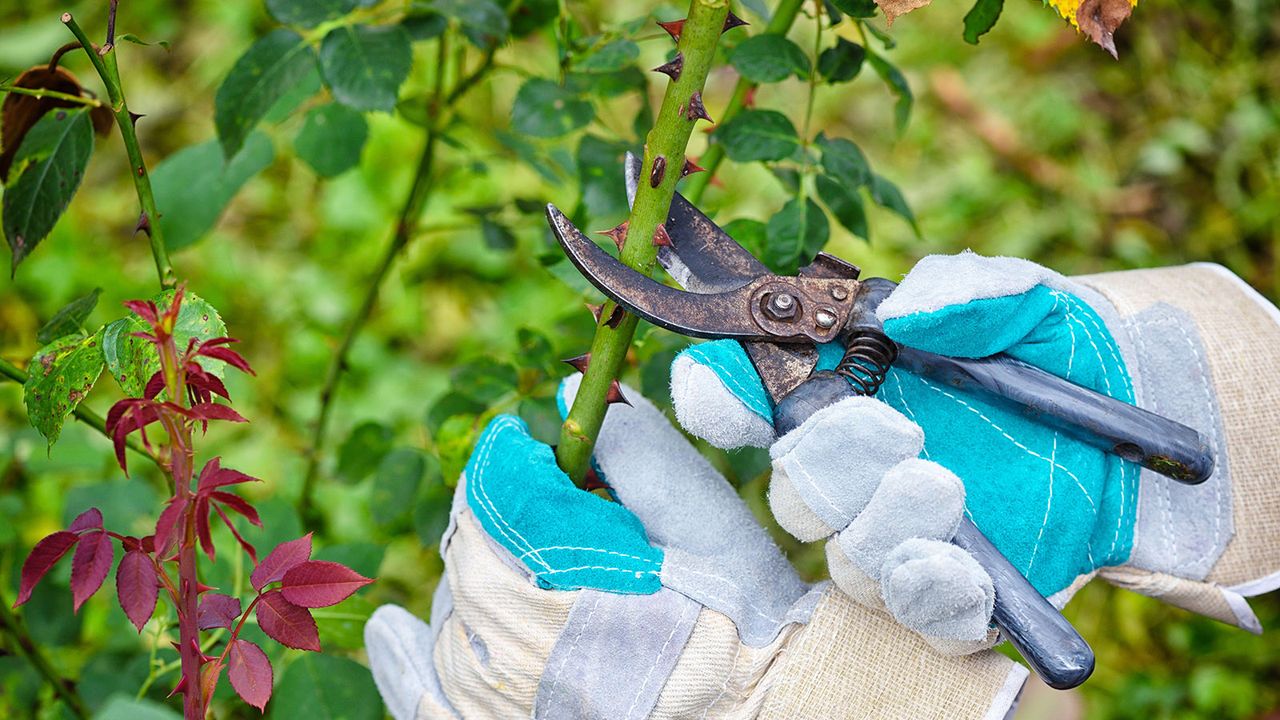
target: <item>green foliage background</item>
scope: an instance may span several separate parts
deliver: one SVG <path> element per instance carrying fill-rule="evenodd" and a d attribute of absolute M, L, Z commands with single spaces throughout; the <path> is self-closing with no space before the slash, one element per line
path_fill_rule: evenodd
<path fill-rule="evenodd" d="M 975 48 L 960 40 L 964 4 L 940 3 L 899 20 L 892 31 L 899 47 L 883 53 L 906 74 L 917 101 L 906 129 L 895 130 L 895 98 L 867 67 L 850 85 L 819 86 L 811 128 L 857 141 L 877 171 L 901 187 L 920 225 L 919 237 L 901 217 L 868 203 L 870 243 L 833 223 L 828 250 L 861 264 L 870 275 L 900 276 L 923 254 L 961 250 L 1024 256 L 1070 274 L 1208 260 L 1225 264 L 1275 301 L 1280 290 L 1280 2 L 1144 0 L 1121 33 L 1121 63 L 1085 43 L 1041 3 L 1010 0 L 999 25 Z M 375 311 L 353 347 L 317 485 L 320 556 L 345 562 L 380 582 L 321 618 L 322 657 L 275 650 L 278 686 L 271 717 L 381 717 L 371 683 L 360 667 L 360 624 L 373 606 L 396 601 L 425 616 L 441 564 L 433 546 L 452 484 L 487 407 L 522 413 L 545 440 L 556 436 L 554 381 L 568 371 L 554 361 L 585 351 L 593 324 L 581 301 L 594 298 L 557 256 L 540 211 L 546 201 L 571 209 L 590 228 L 610 228 L 625 216 L 620 179 L 592 170 L 647 128 L 646 101 L 634 93 L 560 101 L 598 139 L 580 147 L 581 131 L 543 141 L 517 135 L 556 118 L 513 116 L 513 104 L 527 75 L 557 76 L 559 58 L 553 30 L 542 30 L 497 52 L 495 72 L 465 97 L 438 153 L 435 184 L 421 227 L 383 286 Z M 367 141 L 356 168 L 339 173 L 350 158 L 328 156 L 308 167 L 295 153 L 318 121 L 360 126 L 342 111 L 307 113 L 329 102 L 323 93 L 249 140 L 260 166 L 209 235 L 173 255 L 178 275 L 219 311 L 259 376 L 227 378 L 238 408 L 252 423 L 211 431 L 198 450 L 266 480 L 255 492 L 269 530 L 259 547 L 302 534 L 297 506 L 325 368 L 383 253 L 412 176 L 424 133 L 411 111 L 367 114 Z M 1090 717 L 1263 717 L 1280 707 L 1280 634 L 1255 637 L 1095 583 L 1066 612 L 1098 651 L 1098 671 L 1082 690 L 1029 710 L 1056 715 L 1083 704 Z M 120 317 L 120 301 L 154 294 L 153 264 L 143 237 L 131 238 L 137 207 L 119 138 L 100 139 L 79 194 L 52 234 L 0 289 L 0 356 L 23 364 L 37 350 L 36 332 L 62 305 L 100 286 L 103 294 L 86 327 Z M 119 30 L 171 46 L 120 45 L 122 73 L 149 163 L 214 138 L 214 92 L 242 52 L 277 25 L 259 2 L 124 0 Z M 143 530 L 162 500 L 154 470 L 135 459 L 133 479 L 121 477 L 106 440 L 80 423 L 68 422 L 52 452 L 28 422 L 19 385 L 0 382 L 0 599 L 11 603 L 25 550 L 90 504 L 101 506 L 111 524 Z M 34 637 L 102 717 L 127 717 L 153 655 L 165 663 L 174 655 L 149 629 L 139 638 L 106 593 L 73 617 L 65 565 L 23 613 Z M 67 40 L 57 15 L 70 9 L 97 38 L 107 3 L 33 1 L 0 9 L 0 78 L 15 75 Z M 721 220 L 769 220 L 791 196 L 786 177 L 759 164 L 724 163 L 702 203 Z M 0 640 L 0 717 L 61 717 L 64 711 L 3 636 Z M 662 402 L 667 364 L 683 340 L 642 327 L 629 381 Z M 592 30 L 617 29 L 651 11 L 663 20 L 680 16 L 679 5 L 570 2 L 574 22 Z M 760 454 L 712 454 L 758 509 L 765 484 Z M 799 128 L 809 86 L 795 77 L 760 89 L 756 106 L 783 111 Z M 435 42 L 414 42 L 415 61 L 399 96 L 413 100 L 430 87 L 437 65 Z M 726 60 L 709 79 L 706 107 L 717 118 L 738 78 Z M 650 24 L 638 31 L 641 68 L 663 63 L 670 42 Z M 822 573 L 821 553 L 778 537 L 809 577 Z M 1264 626 L 1280 625 L 1280 600 L 1267 596 L 1254 602 Z M 120 395 L 101 382 L 85 403 L 102 412 Z M 91 89 L 99 87 L 82 55 L 64 61 Z M 176 679 L 171 672 L 142 694 L 159 702 Z M 217 706 L 220 717 L 251 717 L 255 712 L 231 701 Z M 802 17 L 791 38 L 812 48 L 812 22 Z M 245 568 L 219 566 L 213 578 L 233 585 Z M 600 51 L 589 59 L 609 71 L 617 60 Z M 457 51 L 474 67 L 478 50 Z"/>

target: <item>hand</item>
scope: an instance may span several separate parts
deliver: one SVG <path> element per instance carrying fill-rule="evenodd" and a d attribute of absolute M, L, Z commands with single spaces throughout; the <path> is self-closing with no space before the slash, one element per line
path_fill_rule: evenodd
<path fill-rule="evenodd" d="M 446 567 L 427 624 L 394 605 L 380 608 L 366 626 L 366 644 L 375 679 L 394 717 L 542 717 L 845 717 L 851 712 L 918 717 L 1004 716 L 1027 672 L 994 652 L 954 659 L 941 656 L 892 622 L 853 603 L 828 585 L 803 583 L 735 492 L 654 406 L 631 389 L 623 389 L 633 406 L 611 405 L 596 447 L 595 462 L 619 502 L 612 503 L 577 489 L 557 467 L 550 447 L 533 439 L 520 419 L 501 415 L 486 427 L 459 483 L 450 526 L 440 544 Z M 573 376 L 561 388 L 568 406 L 581 376 Z M 889 682 L 884 668 L 911 668 Z"/>
<path fill-rule="evenodd" d="M 945 652 L 964 652 L 987 645 L 995 636 L 978 637 L 990 616 L 989 580 L 973 560 L 944 542 L 954 533 L 957 501 L 1014 566 L 1059 607 L 1094 574 L 1256 632 L 1258 623 L 1242 597 L 1280 584 L 1274 548 L 1280 547 L 1280 517 L 1273 480 L 1280 450 L 1271 450 L 1265 410 L 1274 403 L 1280 367 L 1271 359 L 1280 343 L 1274 309 L 1228 272 L 1212 266 L 1108 274 L 1074 282 L 1026 261 L 966 254 L 925 258 L 879 309 L 887 334 L 904 345 L 953 356 L 978 357 L 1003 352 L 1094 390 L 1146 407 L 1196 428 L 1209 437 L 1217 459 L 1216 475 L 1200 487 L 1184 486 L 1044 427 L 995 400 L 974 396 L 894 368 L 874 400 L 859 398 L 832 405 L 783 438 L 773 438 L 769 399 L 739 345 L 726 341 L 693 346 L 674 361 L 672 384 L 677 415 L 687 429 L 721 447 L 770 446 L 775 468 L 769 499 L 779 523 L 802 540 L 826 539 L 831 576 L 850 596 L 872 607 L 881 607 Z M 842 349 L 824 347 L 819 368 L 833 368 Z M 1244 359 L 1234 350 L 1242 341 L 1256 350 Z M 1266 500 L 1233 504 L 1232 495 Z M 1238 426 L 1236 445 L 1223 429 Z M 1215 335 L 1202 337 L 1197 328 L 1214 327 Z M 942 467 L 964 481 L 960 488 Z"/>

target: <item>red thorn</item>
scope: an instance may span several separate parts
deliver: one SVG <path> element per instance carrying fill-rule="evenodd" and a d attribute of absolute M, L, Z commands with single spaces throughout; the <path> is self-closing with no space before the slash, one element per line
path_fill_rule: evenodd
<path fill-rule="evenodd" d="M 653 245 L 659 247 L 668 247 L 672 246 L 671 239 L 664 225 L 659 224 L 654 232 L 653 241 Z"/>
<path fill-rule="evenodd" d="M 682 72 L 683 66 L 683 54 L 677 50 L 675 57 L 670 61 L 652 69 L 652 71 L 667 75 L 673 81 L 678 80 Z"/>
<path fill-rule="evenodd" d="M 616 379 L 611 382 L 606 398 L 606 404 L 622 403 L 631 406 L 631 404 L 622 393 L 619 382 Z"/>
<path fill-rule="evenodd" d="M 145 232 L 149 238 L 151 235 L 151 224 L 150 219 L 146 211 L 142 211 L 140 215 L 134 230 L 135 235 L 139 232 Z"/>
<path fill-rule="evenodd" d="M 597 234 L 601 234 L 610 237 L 614 242 L 620 252 L 622 251 L 626 241 L 627 232 L 630 221 L 625 221 L 615 227 L 606 231 L 598 231 Z"/>
<path fill-rule="evenodd" d="M 569 365 L 581 373 L 586 373 L 590 361 L 591 353 L 587 353 L 576 357 L 561 360 L 565 363 Z"/>
<path fill-rule="evenodd" d="M 601 490 L 608 490 L 609 486 L 600 478 L 593 467 L 589 467 L 584 477 L 584 490 L 588 491 Z"/>
<path fill-rule="evenodd" d="M 749 25 L 749 23 L 736 15 L 730 10 L 726 19 L 722 30 L 722 34 L 734 28 Z"/>
<path fill-rule="evenodd" d="M 658 155 L 654 160 L 650 177 L 650 183 L 651 187 L 656 188 L 661 184 L 665 176 L 667 161 L 664 155 Z"/>
<path fill-rule="evenodd" d="M 686 157 L 681 172 L 681 176 L 682 178 L 694 173 L 701 172 L 705 172 L 706 169 L 698 165 L 690 159 Z"/>
<path fill-rule="evenodd" d="M 170 692 L 166 697 L 172 697 L 177 694 L 185 694 L 186 690 L 187 680 L 186 676 L 183 676 L 175 687 Z"/>
<path fill-rule="evenodd" d="M 657 24 L 672 37 L 673 41 L 678 42 L 680 39 L 683 27 L 685 23 L 685 18 L 679 20 L 664 22 L 658 22 Z"/>
<path fill-rule="evenodd" d="M 605 323 L 609 328 L 616 329 L 620 324 L 626 313 L 620 305 L 615 305 L 613 310 Z"/>
<path fill-rule="evenodd" d="M 695 91 L 690 97 L 688 106 L 685 110 L 685 115 L 689 120 L 694 121 L 698 119 L 703 119 L 713 123 L 711 118 L 707 113 L 702 100 L 701 91 Z"/>
<path fill-rule="evenodd" d="M 586 307 L 588 308 L 596 322 L 598 324 L 600 320 L 603 306 L 603 304 L 594 305 L 586 302 Z"/>
<path fill-rule="evenodd" d="M 203 593 L 208 591 L 217 589 L 216 587 L 207 585 L 201 582 L 197 582 L 197 593 Z"/>

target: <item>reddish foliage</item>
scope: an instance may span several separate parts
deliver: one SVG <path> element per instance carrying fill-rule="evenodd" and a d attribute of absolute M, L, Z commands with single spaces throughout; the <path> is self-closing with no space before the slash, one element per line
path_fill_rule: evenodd
<path fill-rule="evenodd" d="M 272 590 L 262 595 L 259 600 L 256 614 L 260 628 L 270 637 L 285 646 L 297 649 L 320 652 L 320 645 L 317 626 L 309 611 L 292 603 L 284 597 L 280 590 Z"/>
<path fill-rule="evenodd" d="M 301 563 L 309 559 L 312 548 L 312 533 L 308 534 L 295 540 L 282 543 L 272 550 L 252 572 L 250 578 L 251 585 L 256 590 L 260 590 L 268 584 L 281 580 L 286 572 Z"/>
<path fill-rule="evenodd" d="M 286 572 L 282 580 L 281 591 L 284 597 L 292 603 L 301 607 L 312 608 L 327 607 L 339 603 L 372 581 L 347 567 L 336 562 L 320 561 L 306 561 Z"/>
<path fill-rule="evenodd" d="M 230 644 L 228 654 L 228 676 L 233 687 L 243 700 L 254 707 L 263 711 L 272 693 L 273 677 L 272 667 L 265 653 L 256 644 L 238 638 Z"/>
<path fill-rule="evenodd" d="M 114 559 L 114 551 L 111 539 L 105 532 L 97 531 L 82 536 L 72 560 L 71 588 L 73 595 L 74 608 L 77 612 L 85 601 L 99 590 L 110 570 Z"/>
<path fill-rule="evenodd" d="M 140 550 L 127 551 L 118 566 L 116 579 L 118 600 L 123 610 L 132 623 L 140 632 L 153 613 L 157 602 L 159 587 L 158 577 L 152 559 L 144 552 Z"/>
<path fill-rule="evenodd" d="M 216 593 L 209 593 L 202 597 L 198 611 L 198 627 L 202 630 L 217 628 L 231 629 L 236 620 L 240 616 L 242 611 L 239 599 L 227 595 Z"/>

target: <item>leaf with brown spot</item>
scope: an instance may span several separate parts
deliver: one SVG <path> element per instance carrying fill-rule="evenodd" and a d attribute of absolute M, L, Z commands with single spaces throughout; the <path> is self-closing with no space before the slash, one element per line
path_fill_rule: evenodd
<path fill-rule="evenodd" d="M 56 98 L 40 98 L 10 92 L 0 106 L 0 183 L 6 182 L 9 170 L 22 140 L 39 119 L 52 109 L 79 106 L 74 102 Z M 50 69 L 43 64 L 26 70 L 11 83 L 14 87 L 48 90 L 78 96 L 83 94 L 80 84 L 73 74 L 61 68 Z M 103 136 L 109 131 L 112 116 L 109 109 L 100 106 L 89 113 L 96 131 Z"/>
<path fill-rule="evenodd" d="M 885 15 L 887 23 L 890 27 L 897 17 L 905 14 L 929 4 L 931 0 L 876 0 L 876 3 Z"/>
<path fill-rule="evenodd" d="M 1107 51 L 1114 58 L 1118 58 L 1118 52 L 1115 44 L 1114 33 L 1130 16 L 1133 6 L 1130 0 L 1083 0 L 1076 13 L 1076 22 L 1081 31 L 1095 43 Z"/>
<path fill-rule="evenodd" d="M 91 336 L 71 335 L 59 338 L 37 351 L 28 366 L 28 377 L 24 387 L 24 399 L 30 421 L 52 445 L 58 438 L 66 417 L 73 412 L 97 381 L 104 364 L 101 348 L 102 334 L 100 330 Z"/>

